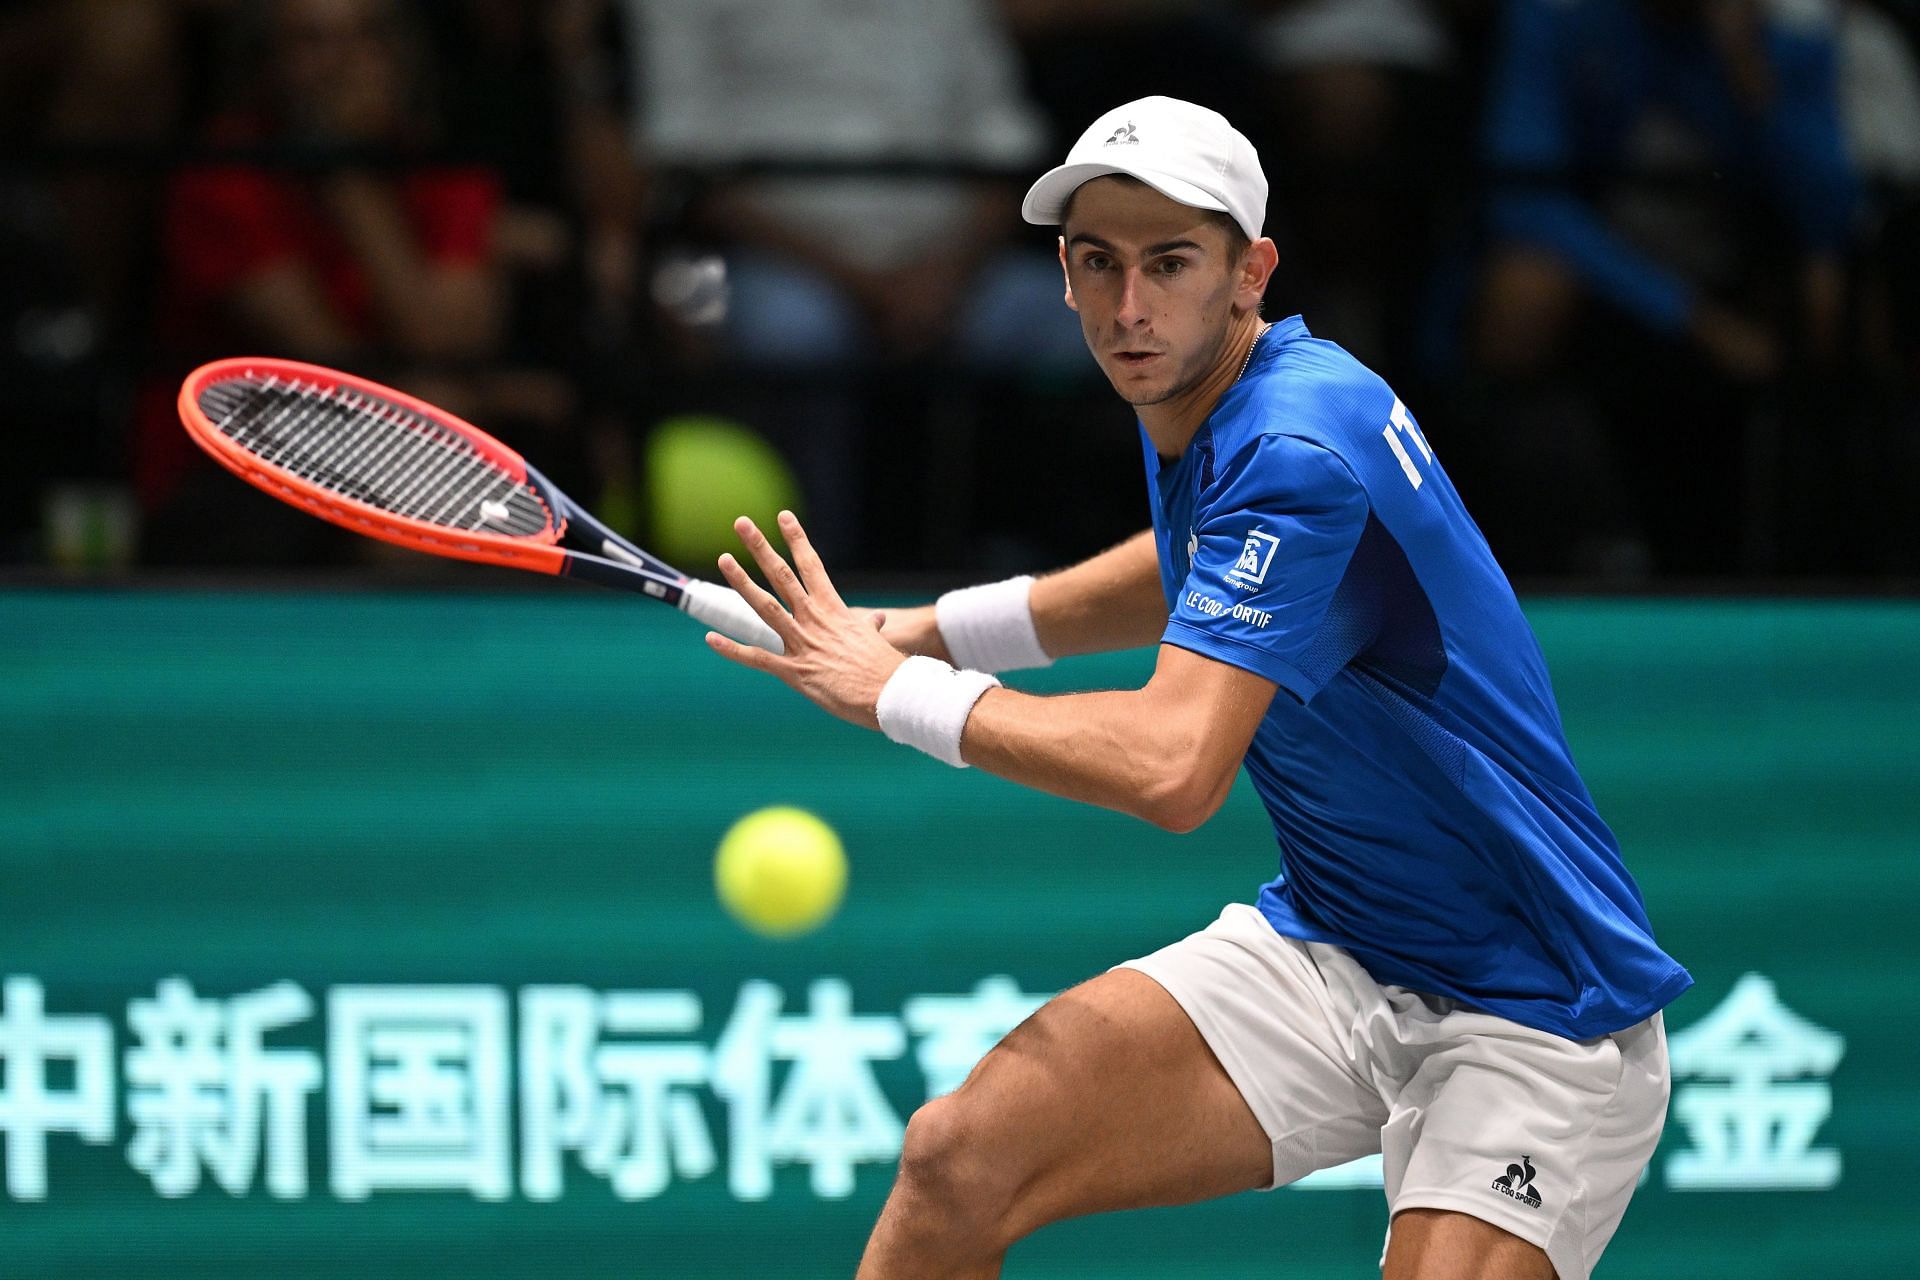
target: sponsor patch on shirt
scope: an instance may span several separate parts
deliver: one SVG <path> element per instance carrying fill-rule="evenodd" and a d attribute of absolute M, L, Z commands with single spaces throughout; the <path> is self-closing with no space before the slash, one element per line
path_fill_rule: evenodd
<path fill-rule="evenodd" d="M 1274 535 L 1256 530 L 1249 532 L 1236 564 L 1225 576 L 1228 582 L 1243 589 L 1252 590 L 1262 585 L 1278 546 L 1279 539 Z"/>

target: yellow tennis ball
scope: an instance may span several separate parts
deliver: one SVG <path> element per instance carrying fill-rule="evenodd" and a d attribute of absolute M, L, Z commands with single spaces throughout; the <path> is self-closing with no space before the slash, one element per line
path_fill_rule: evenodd
<path fill-rule="evenodd" d="M 742 551 L 732 525 L 737 516 L 748 515 L 764 530 L 773 531 L 778 511 L 791 508 L 804 517 L 801 489 L 782 455 L 760 435 L 740 423 L 716 416 L 694 415 L 671 418 L 657 425 L 644 447 L 645 507 L 651 513 L 645 544 L 657 555 L 684 569 L 709 572 L 719 553 Z"/>
<path fill-rule="evenodd" d="M 714 864 L 715 890 L 728 911 L 749 929 L 770 937 L 792 936 L 817 927 L 833 914 L 843 897 L 848 871 L 843 846 L 833 829 L 815 815 L 796 807 L 774 806 L 748 814 L 730 827 L 719 844 Z"/>

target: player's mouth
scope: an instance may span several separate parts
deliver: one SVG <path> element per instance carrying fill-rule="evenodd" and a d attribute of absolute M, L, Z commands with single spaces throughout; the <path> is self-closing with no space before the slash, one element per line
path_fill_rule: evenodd
<path fill-rule="evenodd" d="M 1163 356 L 1164 352 L 1138 351 L 1119 351 L 1114 354 L 1115 361 L 1124 368 L 1133 369 L 1144 368 Z"/>

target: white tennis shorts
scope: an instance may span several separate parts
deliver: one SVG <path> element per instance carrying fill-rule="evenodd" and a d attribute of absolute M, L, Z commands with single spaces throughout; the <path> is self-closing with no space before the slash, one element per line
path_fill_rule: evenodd
<path fill-rule="evenodd" d="M 1434 996 L 1376 983 L 1342 948 L 1282 937 L 1252 905 L 1233 904 L 1207 929 L 1125 965 L 1157 980 L 1190 1016 L 1271 1140 L 1276 1188 L 1318 1170 L 1380 1152 L 1390 1214 L 1417 1207 L 1463 1212 L 1492 1223 L 1544 1249 L 1562 1280 L 1585 1280 L 1618 1225 L 1663 1127 L 1670 1084 L 1661 1016 L 1608 1036 L 1575 1042 Z"/>

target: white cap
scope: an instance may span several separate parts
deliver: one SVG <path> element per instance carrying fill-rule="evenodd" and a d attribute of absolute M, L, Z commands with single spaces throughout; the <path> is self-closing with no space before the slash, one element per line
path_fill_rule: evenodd
<path fill-rule="evenodd" d="M 1045 173 L 1029 190 L 1022 204 L 1022 217 L 1031 224 L 1058 224 L 1075 189 L 1093 178 L 1120 173 L 1139 179 L 1176 202 L 1196 208 L 1227 213 L 1252 241 L 1261 238 L 1268 187 L 1253 145 L 1218 112 L 1180 100 L 1155 95 L 1128 103 L 1104 113 L 1083 133 L 1068 153 L 1067 162 Z"/>

